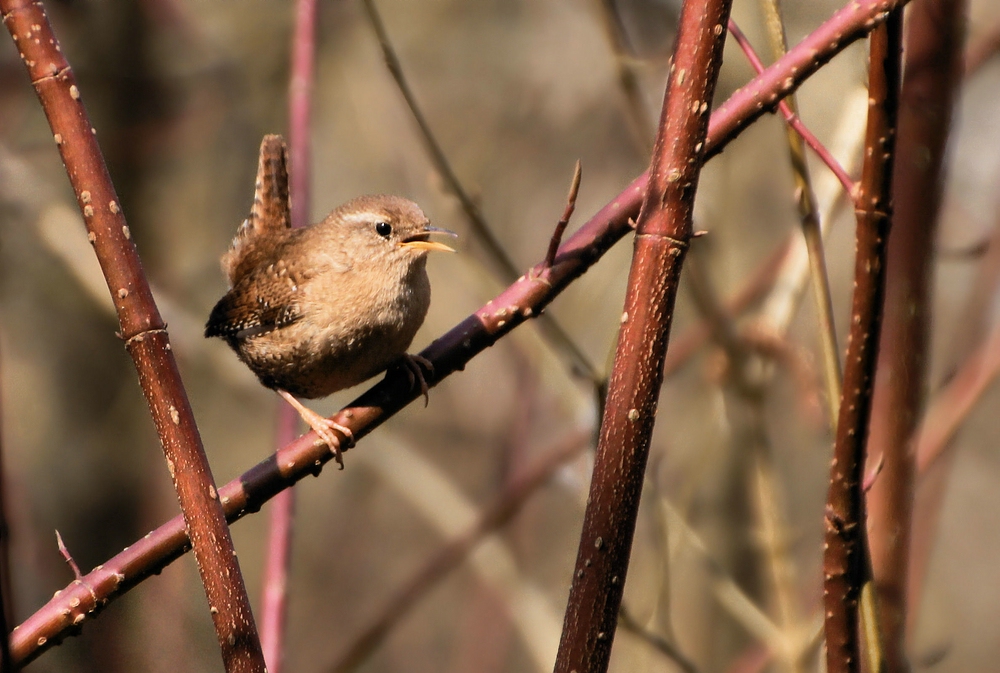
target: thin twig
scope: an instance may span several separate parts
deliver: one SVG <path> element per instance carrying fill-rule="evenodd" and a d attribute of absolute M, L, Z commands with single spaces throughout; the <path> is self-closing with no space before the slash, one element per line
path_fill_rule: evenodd
<path fill-rule="evenodd" d="M 279 673 L 284 665 L 285 647 L 285 630 L 288 608 L 288 569 L 291 563 L 292 531 L 295 512 L 295 489 L 287 488 L 271 500 L 267 534 L 267 553 L 265 557 L 261 596 L 260 642 L 268 672 Z M 288 405 L 278 409 L 278 442 L 283 446 L 298 436 L 297 426 L 298 414 Z"/>
<path fill-rule="evenodd" d="M 453 539 L 472 529 L 481 518 L 482 509 L 459 488 L 452 476 L 431 461 L 408 442 L 396 440 L 391 432 L 380 433 L 377 451 L 362 451 L 352 460 L 371 471 L 401 498 L 410 512 L 426 522 L 445 540 Z M 475 581 L 503 603 L 503 609 L 517 633 L 532 669 L 542 672 L 551 667 L 552 654 L 557 644 L 561 625 L 559 615 L 538 585 L 521 569 L 510 539 L 498 533 L 487 536 L 467 558 L 467 569 Z M 590 429 L 585 425 L 566 431 Z"/>
<path fill-rule="evenodd" d="M 786 100 L 778 104 L 779 110 L 785 118 L 787 123 L 806 144 L 839 180 L 845 191 L 849 196 L 853 195 L 855 183 L 841 164 L 825 146 L 804 124 Z M 765 67 L 749 41 L 732 19 L 729 24 L 729 31 L 758 75 L 764 71 Z"/>
<path fill-rule="evenodd" d="M 852 305 L 851 330 L 844 379 L 844 397 L 840 409 L 825 515 L 824 595 L 828 673 L 855 673 L 860 670 L 862 649 L 858 633 L 862 588 L 871 577 L 867 566 L 864 495 L 862 490 L 866 441 L 870 422 L 871 400 L 878 355 L 884 293 L 887 243 L 892 215 L 891 191 L 901 68 L 902 10 L 894 10 L 883 25 L 872 32 L 869 83 L 870 100 L 864 165 L 857 202 L 858 223 L 856 240 L 855 287 Z"/>
<path fill-rule="evenodd" d="M 434 363 L 435 370 L 427 382 L 433 385 L 465 367 L 470 360 L 548 305 L 556 296 L 622 238 L 633 231 L 630 221 L 639 211 L 648 176 L 642 174 L 564 242 L 553 266 L 546 270 L 538 266 L 442 336 L 420 354 Z M 73 621 L 121 595 L 186 552 L 188 543 L 183 519 L 177 516 L 86 575 L 88 590 L 70 584 L 21 624 L 12 637 L 12 657 L 20 666 L 33 659 L 80 626 Z M 717 155 L 737 134 L 763 112 L 762 100 L 779 96 L 790 78 L 794 85 L 816 69 L 807 65 L 817 59 L 824 62 L 850 44 L 852 39 L 830 40 L 831 33 L 861 37 L 865 26 L 873 27 L 884 19 L 885 3 L 863 0 L 854 11 L 841 10 L 789 54 L 733 95 L 728 104 L 714 112 L 704 150 Z M 231 522 L 258 510 L 268 499 L 306 476 L 316 474 L 332 456 L 325 447 L 317 446 L 315 433 L 308 433 L 219 489 L 219 499 Z M 333 417 L 360 439 L 417 397 L 404 373 L 387 377 Z"/>
<path fill-rule="evenodd" d="M 704 541 L 677 510 L 664 497 L 660 503 L 668 527 L 680 533 L 685 548 L 694 551 L 710 576 L 713 595 L 718 604 L 751 635 L 759 640 L 772 652 L 779 653 L 791 648 L 784 632 L 771 620 L 743 590 L 717 559 L 713 557 Z"/>
<path fill-rule="evenodd" d="M 848 45 L 865 36 L 885 21 L 892 10 L 905 6 L 909 0 L 857 0 L 850 2 L 801 41 L 783 57 L 767 68 L 749 84 L 739 89 L 717 110 L 720 119 L 727 120 L 710 128 L 705 161 L 715 155 L 729 140 L 762 115 L 774 110 L 784 97 L 794 92 L 803 81 Z M 748 114 L 732 114 L 737 110 L 745 110 Z M 864 23 L 856 22 L 863 17 Z"/>
<path fill-rule="evenodd" d="M 421 137 L 433 165 L 444 181 L 447 188 L 458 200 L 475 237 L 485 248 L 488 256 L 499 269 L 503 282 L 512 284 L 519 275 L 518 268 L 488 225 L 478 205 L 465 189 L 452 167 L 418 104 L 405 76 L 398 56 L 390 40 L 382 18 L 373 0 L 362 0 L 371 25 L 381 47 L 386 65 L 397 85 L 420 131 Z M 576 371 L 584 376 L 596 387 L 603 386 L 604 376 L 600 374 L 570 334 L 551 316 L 545 314 L 539 324 L 543 331 L 558 351 L 565 354 Z"/>
<path fill-rule="evenodd" d="M 59 531 L 57 529 L 55 532 L 57 543 L 57 547 L 61 555 L 74 574 L 75 580 L 80 580 L 83 576 L 82 572 L 70 553 L 63 540 Z"/>
<path fill-rule="evenodd" d="M 457 198 L 477 239 L 486 247 L 490 257 L 500 268 L 503 278 L 509 283 L 518 277 L 518 268 L 489 227 L 476 202 L 466 191 L 437 140 L 413 93 L 403 72 L 400 60 L 390 39 L 381 16 L 373 0 L 361 0 L 383 53 L 384 60 L 420 131 L 421 137 L 434 166 L 445 182 L 449 191 Z"/>
<path fill-rule="evenodd" d="M 4 21 L 18 49 L 54 135 L 98 259 L 112 295 L 121 328 L 121 337 L 135 364 L 191 538 L 226 670 L 230 672 L 264 672 L 265 666 L 244 582 L 201 439 L 171 349 L 166 329 L 154 301 L 102 155 L 73 72 L 58 43 L 41 3 L 30 0 L 0 0 Z"/>
<path fill-rule="evenodd" d="M 842 376 L 833 307 L 817 201 L 805 154 L 803 138 L 789 123 L 786 134 L 801 228 L 809 259 L 814 299 L 818 318 L 829 425 L 834 433 L 840 401 Z M 780 12 L 779 0 L 762 0 L 769 40 L 775 59 L 782 57 L 787 51 L 787 40 Z M 793 93 L 782 102 L 790 114 L 797 115 L 796 97 Z M 826 156 L 832 158 L 827 151 Z"/>
<path fill-rule="evenodd" d="M 796 232 L 792 232 L 793 248 L 779 273 L 772 292 L 765 300 L 757 319 L 767 330 L 780 334 L 787 332 L 801 302 L 809 277 L 809 259 L 804 240 Z M 840 121 L 832 143 L 834 154 L 842 163 L 851 167 L 857 166 L 860 174 L 860 163 L 865 131 L 865 121 L 868 104 L 868 92 L 866 87 L 856 87 L 846 96 L 839 114 Z M 853 198 L 848 199 L 832 173 L 824 172 L 817 177 L 818 186 L 817 193 L 824 206 L 820 223 L 824 230 L 824 236 L 829 236 L 839 209 L 848 203 L 853 204 Z"/>
<path fill-rule="evenodd" d="M 673 644 L 658 634 L 651 631 L 638 622 L 631 614 L 623 602 L 619 608 L 618 624 L 625 630 L 639 638 L 667 657 L 686 673 L 698 673 L 698 667 L 689 659 Z"/>
<path fill-rule="evenodd" d="M 642 89 L 633 63 L 634 59 L 633 51 L 627 37 L 615 0 L 599 0 L 602 22 L 614 56 L 619 86 L 625 98 L 629 124 L 638 146 L 645 157 L 649 156 L 655 136 L 655 127 L 644 100 Z"/>
<path fill-rule="evenodd" d="M 531 579 L 522 577 L 519 590 L 507 591 L 498 573 L 495 580 L 484 578 L 486 563 L 474 563 L 470 557 L 477 580 L 458 612 L 457 625 L 453 632 L 454 647 L 448 663 L 439 669 L 444 673 L 501 673 L 505 670 L 514 637 L 524 634 L 521 628 L 526 610 L 516 605 L 525 605 L 521 598 L 531 591 Z M 540 393 L 541 373 L 517 346 L 511 349 L 515 393 L 510 401 L 509 417 L 505 424 L 506 431 L 500 442 L 500 460 L 497 489 L 501 491 L 508 489 L 535 464 L 532 431 L 543 403 Z M 493 535 L 489 547 L 478 546 L 474 553 L 478 559 L 488 556 L 490 562 L 500 566 L 505 562 L 495 550 L 502 549 L 512 557 L 523 550 L 521 532 L 532 529 L 541 510 L 537 508 L 533 514 L 530 510 L 502 539 L 499 532 Z M 545 639 L 555 641 L 559 628 L 556 613 L 551 607 L 548 611 L 548 627 L 533 623 L 531 630 L 535 637 L 522 639 L 526 650 L 534 651 L 535 644 Z M 536 670 L 543 672 L 549 668 L 551 647 L 546 647 L 546 653 L 536 665 Z M 441 499 L 433 484 L 428 484 L 428 490 L 434 489 L 436 501 Z M 571 466 L 565 464 L 559 471 L 573 470 Z M 442 507 L 452 511 L 449 503 L 442 502 Z M 546 448 L 540 455 L 548 455 L 552 448 Z M 474 517 L 483 516 L 478 509 Z M 513 579 L 517 567 L 509 574 Z M 591 438 L 594 432 L 588 428 Z M 370 451 L 367 456 L 377 455 Z"/>
<path fill-rule="evenodd" d="M 295 507 L 295 489 L 288 488 L 276 495 L 270 504 L 266 553 L 262 584 L 261 619 L 261 644 L 269 673 L 280 673 L 284 663 L 286 620 L 287 622 L 288 575 L 291 559 L 292 536 Z M 298 435 L 299 414 L 289 405 L 282 402 L 277 410 L 277 430 L 275 434 L 275 442 L 279 448 L 294 440 Z"/>
<path fill-rule="evenodd" d="M 563 630 L 554 670 L 558 673 L 577 671 L 600 673 L 607 670 L 628 568 L 639 502 L 662 379 L 663 367 L 681 269 L 693 232 L 693 206 L 710 119 L 709 110 L 720 67 L 731 0 L 685 0 L 681 13 L 678 36 L 661 114 L 646 192 L 637 222 L 633 256 L 619 336 Z"/>
<path fill-rule="evenodd" d="M 907 601 L 907 613 L 919 616 L 931 554 L 937 547 L 934 542 L 955 456 L 953 449 L 957 446 L 955 435 L 984 392 L 988 390 L 1000 369 L 1000 328 L 993 324 L 993 307 L 1000 285 L 1000 219 L 996 220 L 987 242 L 986 254 L 980 262 L 970 291 L 956 320 L 952 321 L 953 328 L 947 353 L 942 359 L 941 368 L 945 373 L 945 382 L 932 396 L 913 440 L 918 474 L 915 494 Z M 995 213 L 1000 217 L 1000 208 L 994 208 Z"/>
<path fill-rule="evenodd" d="M 840 404 L 842 378 L 829 278 L 827 271 L 819 209 L 805 153 L 804 135 L 795 128 L 800 125 L 796 96 L 792 93 L 779 106 L 787 121 L 786 136 L 802 235 L 808 255 L 811 283 L 819 326 L 828 425 L 834 433 Z M 798 609 L 792 565 L 789 559 L 787 526 L 783 510 L 780 483 L 774 466 L 770 443 L 762 422 L 764 411 L 758 397 L 746 400 L 755 407 L 753 417 L 760 425 L 754 467 L 758 518 L 768 565 L 771 571 L 780 622 L 783 629 L 794 632 L 799 626 L 801 616 Z M 787 53 L 787 38 L 779 0 L 761 0 L 765 25 L 773 59 L 779 59 Z M 786 670 L 795 673 L 801 670 L 801 651 L 783 653 Z M 741 35 L 738 40 L 752 63 L 758 59 L 748 41 Z M 825 147 L 821 146 L 818 152 L 825 162 L 833 159 Z M 839 164 L 832 160 L 834 175 L 847 176 Z M 841 177 L 849 196 L 853 194 Z"/>
<path fill-rule="evenodd" d="M 564 233 L 575 208 L 581 180 L 581 163 L 578 159 L 575 166 L 574 173 L 567 199 L 567 203 L 563 215 L 557 224 L 551 238 L 545 258 L 542 265 L 546 267 L 551 267 L 553 263 Z"/>

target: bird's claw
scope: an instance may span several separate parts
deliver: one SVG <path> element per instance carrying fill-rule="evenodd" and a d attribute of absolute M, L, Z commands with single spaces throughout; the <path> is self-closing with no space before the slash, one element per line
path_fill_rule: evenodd
<path fill-rule="evenodd" d="M 344 469 L 340 438 L 332 432 L 333 429 L 343 434 L 347 442 L 347 448 L 352 448 L 355 444 L 353 433 L 350 429 L 330 419 L 319 417 L 319 422 L 310 425 L 320 439 L 328 446 L 334 457 L 340 469 Z"/>
<path fill-rule="evenodd" d="M 434 366 L 428 359 L 421 356 L 407 353 L 401 357 L 401 363 L 409 378 L 411 389 L 419 383 L 421 395 L 425 398 L 425 408 L 429 403 L 429 387 L 425 378 L 421 367 L 426 368 L 429 373 L 433 375 L 434 371 Z"/>
<path fill-rule="evenodd" d="M 331 419 L 326 418 L 305 406 L 289 393 L 283 390 L 278 390 L 279 394 L 294 407 L 301 417 L 317 435 L 321 441 L 327 445 L 340 469 L 344 468 L 340 438 L 333 431 L 335 430 L 343 435 L 347 442 L 346 448 L 352 448 L 356 443 L 351 429 Z"/>

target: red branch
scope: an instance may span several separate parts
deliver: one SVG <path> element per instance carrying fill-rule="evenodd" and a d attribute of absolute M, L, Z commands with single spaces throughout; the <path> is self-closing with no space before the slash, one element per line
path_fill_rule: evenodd
<path fill-rule="evenodd" d="M 686 0 L 682 9 L 677 40 L 650 169 L 647 189 L 637 223 L 634 250 L 620 331 L 562 635 L 554 670 L 558 673 L 577 671 L 601 673 L 607 670 L 620 609 L 663 372 L 663 366 L 681 270 L 691 237 L 694 201 L 710 117 L 708 112 L 721 64 L 731 0 Z"/>
<path fill-rule="evenodd" d="M 190 535 L 226 670 L 264 672 L 264 662 L 243 579 L 198 430 L 172 353 L 166 329 L 154 301 L 92 127 L 71 67 L 62 53 L 41 3 L 26 0 L 0 0 L 4 21 L 18 49 L 53 132 L 98 259 L 112 295 L 121 328 L 120 335 L 135 364 Z"/>
<path fill-rule="evenodd" d="M 432 362 L 435 371 L 426 380 L 432 386 L 464 367 L 468 361 L 547 306 L 562 290 L 594 264 L 613 245 L 632 230 L 628 220 L 637 216 L 646 184 L 646 174 L 641 175 L 562 244 L 551 267 L 536 266 L 483 307 L 443 335 L 420 354 Z M 23 665 L 72 632 L 91 613 L 185 553 L 188 543 L 182 518 L 176 517 L 86 575 L 86 586 L 75 582 L 61 591 L 20 626 L 11 639 L 14 660 Z M 721 108 L 714 112 L 705 143 L 706 152 L 716 154 L 750 122 L 741 119 L 763 115 L 763 100 L 773 98 L 789 78 L 795 86 L 816 68 L 806 67 L 811 58 L 826 61 L 883 19 L 885 9 L 903 5 L 905 1 L 867 0 L 843 10 L 839 11 L 819 29 L 826 42 L 810 37 L 741 89 Z M 332 456 L 325 447 L 316 445 L 313 432 L 299 438 L 219 490 L 220 500 L 230 522 L 256 511 L 272 496 L 310 474 L 316 474 Z M 404 372 L 395 372 L 335 415 L 337 422 L 349 427 L 359 440 L 417 397 Z M 840 40 L 829 40 L 830 33 L 853 37 Z"/>
<path fill-rule="evenodd" d="M 856 240 L 856 261 L 851 327 L 825 516 L 824 591 L 827 667 L 828 673 L 856 673 L 861 670 L 861 651 L 858 632 L 860 591 L 866 578 L 865 517 L 863 486 L 865 445 L 869 426 L 872 390 L 877 362 L 884 290 L 887 240 L 892 217 L 891 192 L 901 65 L 902 10 L 890 13 L 889 21 L 872 32 L 870 51 L 869 110 L 862 177 L 856 203 L 858 220 Z"/>
<path fill-rule="evenodd" d="M 893 186 L 894 219 L 889 239 L 884 322 L 874 395 L 868 452 L 871 459 L 884 460 L 884 468 L 868 495 L 868 530 L 884 645 L 886 673 L 904 673 L 909 670 L 905 649 L 908 579 L 915 468 L 913 438 L 925 399 L 933 257 L 944 179 L 944 155 L 951 124 L 953 106 L 962 77 L 965 0 L 925 0 L 908 10 L 905 76 L 900 97 L 897 152 Z"/>

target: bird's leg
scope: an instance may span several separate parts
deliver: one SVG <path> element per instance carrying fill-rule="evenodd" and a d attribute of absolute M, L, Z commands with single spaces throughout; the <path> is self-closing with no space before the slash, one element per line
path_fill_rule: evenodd
<path fill-rule="evenodd" d="M 278 394 L 282 397 L 297 411 L 300 416 L 329 448 L 341 470 L 344 469 L 341 447 L 341 440 L 337 435 L 333 434 L 332 429 L 342 433 L 346 439 L 349 447 L 355 445 L 353 432 L 348 428 L 330 419 L 324 417 L 302 404 L 299 400 L 287 391 L 278 389 Z"/>
<path fill-rule="evenodd" d="M 425 400 L 425 408 L 429 403 L 429 387 L 424 376 L 423 369 L 420 367 L 426 368 L 429 373 L 433 374 L 434 370 L 433 364 L 427 359 L 419 355 L 404 353 L 400 358 L 399 363 L 407 373 L 410 383 L 411 389 L 419 382 L 420 391 Z"/>

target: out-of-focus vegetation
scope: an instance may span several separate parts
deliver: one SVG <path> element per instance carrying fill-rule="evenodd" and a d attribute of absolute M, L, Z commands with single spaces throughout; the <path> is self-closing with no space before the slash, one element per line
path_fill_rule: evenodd
<path fill-rule="evenodd" d="M 79 82 L 131 228 L 168 326 L 217 481 L 227 481 L 271 452 L 278 397 L 261 387 L 222 342 L 200 337 L 204 319 L 226 286 L 217 260 L 250 207 L 258 143 L 264 133 L 285 132 L 292 3 L 257 0 L 66 0 L 46 5 Z M 16 53 L 6 37 L 0 39 L 0 351 L 6 496 L 12 533 L 15 624 L 73 579 L 55 547 L 56 528 L 85 572 L 178 511 L 144 402 L 47 125 Z M 815 310 L 807 294 L 791 320 L 785 359 L 755 361 L 760 398 L 734 387 L 724 354 L 710 344 L 665 381 L 625 600 L 632 619 L 671 641 L 706 673 L 752 655 L 761 633 L 734 595 L 751 599 L 781 627 L 773 567 L 780 556 L 789 572 L 778 579 L 791 601 L 782 637 L 802 644 L 818 626 L 822 521 L 831 438 L 821 395 Z M 326 671 L 388 599 L 474 511 L 571 431 L 598 423 L 592 386 L 571 371 L 534 325 L 527 325 L 432 391 L 429 408 L 414 404 L 346 455 L 346 471 L 329 470 L 299 485 L 291 581 L 287 671 Z M 446 154 L 510 256 L 524 269 L 543 258 L 578 157 L 584 178 L 571 230 L 646 168 L 648 142 L 624 96 L 601 2 L 577 0 L 383 1 L 379 4 L 413 90 Z M 444 190 L 382 57 L 359 2 L 320 2 L 313 130 L 313 220 L 358 193 L 391 192 L 417 200 L 436 224 L 459 232 L 462 254 L 432 258 L 433 307 L 413 347 L 419 349 L 487 301 L 501 286 L 455 199 Z M 428 595 L 360 669 L 368 671 L 520 671 L 536 669 L 537 651 L 556 648 L 586 493 L 590 459 L 580 457 L 537 493 L 477 563 L 467 563 Z M 916 670 L 990 670 L 1000 656 L 997 516 L 1000 512 L 997 391 L 987 391 L 957 436 L 909 649 Z M 995 286 L 971 323 L 966 311 L 986 257 L 976 251 L 998 225 L 1000 62 L 989 63 L 966 83 L 958 106 L 935 269 L 931 396 L 998 317 Z M 721 297 L 733 294 L 798 226 L 782 123 L 763 118 L 705 168 L 698 195 L 695 258 Z M 186 557 L 111 605 L 77 637 L 31 664 L 28 671 L 219 671 L 219 656 L 192 558 Z M 547 309 L 601 373 L 609 369 L 631 250 L 625 241 Z M 648 118 L 658 115 L 677 7 L 668 0 L 621 0 L 617 6 Z M 800 116 L 827 143 L 865 121 L 845 117 L 846 104 L 864 84 L 866 50 L 857 44 L 808 81 L 799 92 Z M 843 351 L 853 268 L 853 213 L 842 207 L 833 222 L 826 255 Z M 266 517 L 250 516 L 232 529 L 252 599 L 259 599 Z M 619 630 L 612 661 L 614 671 L 669 671 L 676 666 L 630 632 Z M 789 39 L 793 44 L 840 6 L 828 1 L 786 3 Z M 774 471 L 775 513 L 759 508 L 757 456 L 762 431 Z M 730 44 L 716 98 L 722 101 L 753 73 Z M 1000 7 L 988 0 L 971 5 L 970 41 L 1000 22 Z M 736 5 L 733 16 L 766 54 L 757 5 Z M 672 334 L 681 336 L 700 316 L 682 289 Z M 353 397 L 346 391 L 313 406 L 327 413 Z M 817 665 L 816 647 L 804 655 L 808 671 Z"/>

